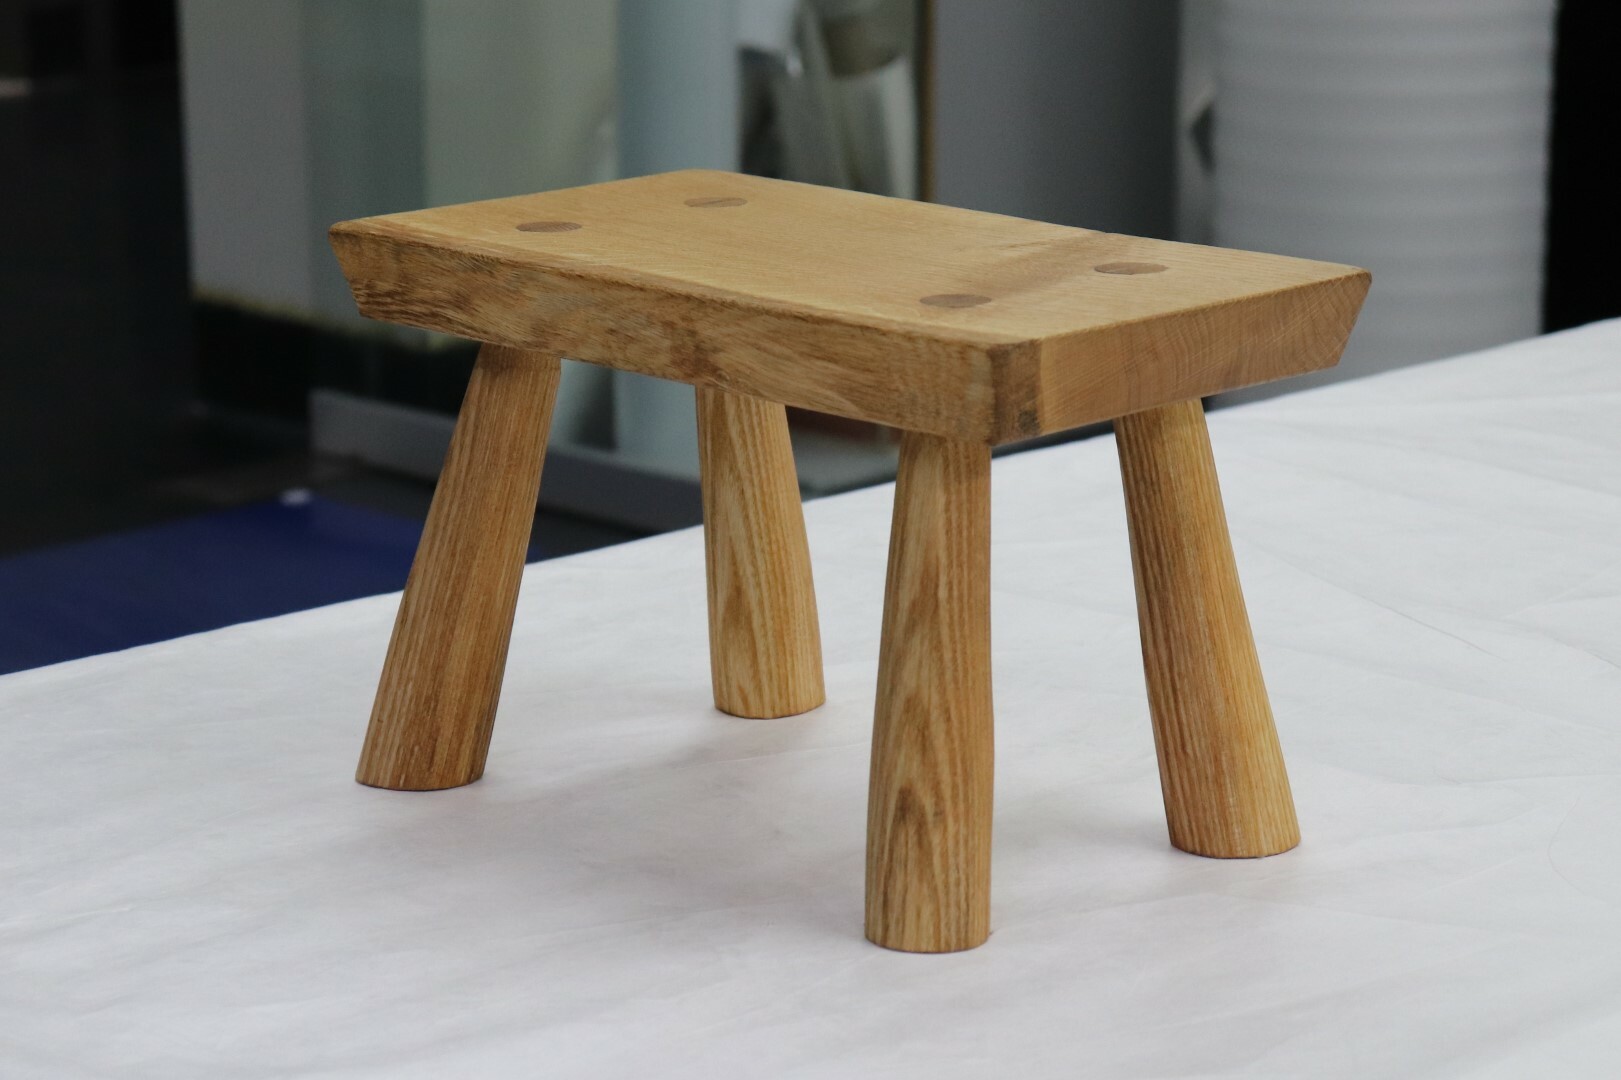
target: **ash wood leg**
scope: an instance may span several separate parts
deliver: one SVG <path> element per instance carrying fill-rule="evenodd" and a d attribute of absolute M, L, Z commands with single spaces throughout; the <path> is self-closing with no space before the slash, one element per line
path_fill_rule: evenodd
<path fill-rule="evenodd" d="M 1202 405 L 1195 399 L 1116 419 L 1115 424 L 1130 532 L 1144 664 L 1171 842 L 1181 850 L 1213 857 L 1259 857 L 1286 851 L 1300 842 L 1294 806 L 1236 570 Z"/>
<path fill-rule="evenodd" d="M 803 713 L 825 701 L 818 620 L 800 497 L 784 405 L 701 387 L 696 391 L 708 594 L 710 650 L 714 701 L 719 710 L 739 717 L 772 718 Z"/>
<path fill-rule="evenodd" d="M 990 506 L 990 453 L 988 447 L 908 432 L 902 443 L 889 554 L 870 779 L 866 887 L 866 935 L 878 945 L 907 952 L 946 952 L 974 948 L 988 937 L 993 768 L 989 606 Z"/>
<path fill-rule="evenodd" d="M 357 773 L 361 784 L 400 790 L 431 790 L 468 784 L 482 775 L 496 709 L 560 369 L 556 356 L 486 344 L 480 352 L 398 612 Z"/>

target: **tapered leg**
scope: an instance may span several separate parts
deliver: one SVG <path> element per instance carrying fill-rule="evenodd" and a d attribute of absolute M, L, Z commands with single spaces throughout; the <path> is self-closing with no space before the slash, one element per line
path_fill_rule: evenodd
<path fill-rule="evenodd" d="M 879 668 L 869 800 L 865 930 L 870 941 L 889 948 L 917 952 L 947 952 L 974 948 L 988 937 L 993 766 L 989 607 L 990 457 L 989 447 L 907 432 L 902 444 L 891 537 Z"/>
<path fill-rule="evenodd" d="M 1235 566 L 1202 405 L 1195 399 L 1116 419 L 1115 424 L 1130 532 L 1145 673 L 1171 841 L 1179 849 L 1212 857 L 1258 857 L 1286 851 L 1300 842 L 1294 806 Z"/>
<path fill-rule="evenodd" d="M 784 405 L 699 387 L 697 401 L 709 613 L 710 651 L 714 700 L 718 709 L 739 717 L 770 718 L 806 712 L 825 701 L 818 621 L 800 498 Z"/>
<path fill-rule="evenodd" d="M 487 344 L 481 348 L 398 612 L 357 773 L 360 783 L 399 790 L 439 789 L 471 783 L 482 775 L 497 703 L 561 365 L 555 356 Z"/>

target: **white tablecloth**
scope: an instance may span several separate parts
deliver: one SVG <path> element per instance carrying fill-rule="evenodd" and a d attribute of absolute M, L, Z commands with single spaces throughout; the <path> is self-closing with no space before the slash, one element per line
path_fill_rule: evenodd
<path fill-rule="evenodd" d="M 1621 1067 L 1621 322 L 1215 414 L 1210 421 L 1241 570 L 1298 802 L 1303 846 L 1265 861 L 1201 860 L 1167 846 L 1142 680 L 1115 448 L 1108 438 L 998 460 L 994 470 L 994 641 L 998 742 L 992 939 L 968 954 L 919 957 L 880 950 L 861 938 L 865 784 L 891 488 L 862 491 L 808 507 L 831 700 L 813 714 L 779 721 L 742 721 L 713 712 L 708 695 L 701 536 L 693 530 L 528 569 L 488 774 L 476 786 L 429 795 L 367 790 L 350 778 L 397 600 L 369 599 L 0 679 L 0 1077 L 462 1077 L 1616 1077 Z"/>

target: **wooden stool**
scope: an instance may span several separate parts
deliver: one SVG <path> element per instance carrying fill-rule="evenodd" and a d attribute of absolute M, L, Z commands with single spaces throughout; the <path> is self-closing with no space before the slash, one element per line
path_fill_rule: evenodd
<path fill-rule="evenodd" d="M 362 783 L 394 789 L 435 789 L 470 783 L 483 774 L 562 356 L 693 384 L 697 388 L 714 700 L 725 713 L 772 718 L 814 709 L 824 698 L 812 579 L 784 410 L 786 404 L 903 428 L 884 606 L 868 816 L 866 935 L 881 946 L 924 953 L 970 949 L 988 937 L 993 748 L 989 605 L 991 447 L 1093 422 L 1115 420 L 1128 515 L 1148 692 L 1172 844 L 1203 856 L 1256 857 L 1288 850 L 1299 841 L 1293 804 L 1233 560 L 1200 397 L 1333 365 L 1367 290 L 1369 274 L 1352 267 L 1107 234 L 957 209 L 719 172 L 691 171 L 341 223 L 331 238 L 363 315 L 483 341 L 394 630 L 357 775 Z"/>

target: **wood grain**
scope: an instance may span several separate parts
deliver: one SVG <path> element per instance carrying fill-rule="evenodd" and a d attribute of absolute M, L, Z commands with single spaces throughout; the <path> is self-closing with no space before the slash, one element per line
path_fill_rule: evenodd
<path fill-rule="evenodd" d="M 878 196 L 720 172 L 686 171 L 539 194 L 339 223 L 331 237 L 361 311 L 370 317 L 549 352 L 791 405 L 969 441 L 997 444 L 1335 364 L 1368 285 L 1366 272 L 1341 265 L 1128 237 Z M 939 297 L 983 297 L 970 305 L 924 301 Z M 1124 273 L 1118 267 L 1149 265 L 1163 270 Z"/>
<path fill-rule="evenodd" d="M 902 442 L 889 554 L 869 795 L 866 907 L 866 936 L 883 947 L 914 952 L 945 952 L 974 948 L 988 937 L 993 766 L 992 697 L 990 659 L 990 455 L 987 447 L 908 432 Z"/>
<path fill-rule="evenodd" d="M 710 649 L 714 701 L 718 709 L 739 717 L 775 718 L 809 711 L 825 701 L 819 630 L 801 500 L 784 406 L 708 388 L 697 389 L 697 408 L 708 597 Z"/>
<path fill-rule="evenodd" d="M 1258 857 L 1286 851 L 1300 842 L 1295 809 L 1236 570 L 1202 405 L 1191 400 L 1119 418 L 1115 424 L 1130 532 L 1144 664 L 1171 842 L 1182 850 L 1213 857 Z"/>
<path fill-rule="evenodd" d="M 480 351 L 397 616 L 357 773 L 362 784 L 401 790 L 429 790 L 468 784 L 482 776 L 493 725 L 560 370 L 557 356 L 486 344 Z"/>

